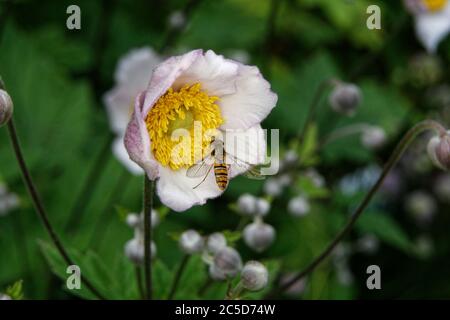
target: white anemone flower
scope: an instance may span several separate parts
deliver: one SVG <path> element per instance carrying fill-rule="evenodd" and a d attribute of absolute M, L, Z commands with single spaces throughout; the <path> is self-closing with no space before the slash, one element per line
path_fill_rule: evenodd
<path fill-rule="evenodd" d="M 132 173 L 138 175 L 143 174 L 143 170 L 131 160 L 129 158 L 123 143 L 125 133 L 128 123 L 133 112 L 134 100 L 137 94 L 145 90 L 150 80 L 153 69 L 163 60 L 152 48 L 146 47 L 137 49 L 133 49 L 120 59 L 117 65 L 115 73 L 115 87 L 109 91 L 104 96 L 104 100 L 111 128 L 111 130 L 115 133 L 116 137 L 112 145 L 113 153 L 122 164 Z"/>
<path fill-rule="evenodd" d="M 417 37 L 427 50 L 428 52 L 433 53 L 436 51 L 439 44 L 450 32 L 450 0 L 405 0 L 405 5 L 414 16 L 415 18 L 415 26 Z"/>
<path fill-rule="evenodd" d="M 210 170 L 201 177 L 188 177 L 187 170 L 194 165 L 209 157 L 213 139 L 221 140 L 229 170 L 227 180 L 248 170 L 242 163 L 255 165 L 264 163 L 266 154 L 266 144 L 264 132 L 260 124 L 276 105 L 277 95 L 271 91 L 270 85 L 263 77 L 257 67 L 247 66 L 219 55 L 210 50 L 205 53 L 201 50 L 194 50 L 183 55 L 172 57 L 162 63 L 154 70 L 148 88 L 136 97 L 134 113 L 125 134 L 125 145 L 131 159 L 144 169 L 149 179 L 157 181 L 157 192 L 163 204 L 176 211 L 184 211 L 195 205 L 203 205 L 207 199 L 218 197 L 223 192 L 215 178 L 214 170 Z M 245 161 L 237 165 L 235 158 Z"/>

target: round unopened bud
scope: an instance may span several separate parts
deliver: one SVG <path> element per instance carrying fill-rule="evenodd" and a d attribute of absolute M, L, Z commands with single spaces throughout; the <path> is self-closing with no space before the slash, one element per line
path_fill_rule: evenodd
<path fill-rule="evenodd" d="M 443 202 L 450 203 L 450 174 L 443 174 L 439 176 L 436 179 L 434 186 L 434 190 L 438 198 Z"/>
<path fill-rule="evenodd" d="M 350 116 L 353 115 L 360 104 L 362 99 L 362 94 L 358 86 L 351 84 L 345 83 L 343 84 L 339 84 L 335 87 L 330 96 L 329 101 L 331 106 L 333 110 L 339 113 Z"/>
<path fill-rule="evenodd" d="M 134 263 L 140 265 L 144 263 L 145 257 L 145 251 L 144 242 L 139 239 L 135 238 L 133 238 L 126 243 L 125 248 L 125 256 L 129 259 Z M 155 244 L 152 241 L 150 247 L 151 254 L 151 258 L 154 259 L 155 258 L 157 249 Z"/>
<path fill-rule="evenodd" d="M 218 251 L 214 257 L 213 263 L 218 270 L 218 271 L 222 272 L 224 276 L 228 278 L 230 277 L 234 277 L 241 271 L 242 267 L 242 260 L 238 252 L 234 249 L 230 247 L 225 247 Z"/>
<path fill-rule="evenodd" d="M 265 194 L 275 197 L 279 196 L 282 192 L 283 191 L 283 187 L 279 180 L 275 178 L 268 178 L 264 184 L 263 189 Z"/>
<path fill-rule="evenodd" d="M 8 300 L 12 300 L 12 298 L 8 295 L 0 293 L 0 300 L 4 300 L 4 301 Z"/>
<path fill-rule="evenodd" d="M 372 149 L 376 149 L 380 147 L 385 143 L 386 139 L 386 134 L 384 130 L 382 128 L 374 126 L 370 126 L 364 130 L 361 136 L 361 143 L 366 147 Z"/>
<path fill-rule="evenodd" d="M 425 224 L 425 225 L 431 222 L 436 212 L 437 206 L 435 201 L 433 197 L 427 193 L 423 191 L 415 191 L 406 197 L 405 203 L 405 207 L 406 211 L 414 217 L 417 223 L 421 225 Z"/>
<path fill-rule="evenodd" d="M 212 279 L 218 281 L 222 281 L 226 279 L 227 277 L 224 272 L 217 267 L 217 266 L 213 263 L 209 265 L 209 274 Z"/>
<path fill-rule="evenodd" d="M 242 284 L 245 289 L 252 291 L 258 291 L 266 287 L 268 282 L 268 278 L 269 276 L 267 268 L 261 263 L 257 261 L 250 261 L 245 264 L 241 273 L 241 278 Z"/>
<path fill-rule="evenodd" d="M 244 215 L 254 215 L 254 214 L 256 210 L 256 201 L 257 201 L 256 197 L 250 194 L 247 193 L 242 195 L 238 198 L 237 205 L 238 212 Z"/>
<path fill-rule="evenodd" d="M 189 254 L 194 254 L 202 251 L 204 246 L 204 240 L 200 234 L 196 231 L 191 229 L 184 232 L 181 235 L 179 242 L 180 247 L 184 253 Z"/>
<path fill-rule="evenodd" d="M 208 236 L 206 243 L 207 248 L 209 252 L 215 254 L 223 248 L 227 246 L 227 242 L 225 236 L 221 233 L 219 231 Z"/>
<path fill-rule="evenodd" d="M 268 248 L 274 241 L 276 234 L 275 230 L 272 226 L 261 221 L 256 221 L 246 226 L 243 231 L 243 235 L 244 241 L 246 245 L 257 252 L 261 252 Z"/>
<path fill-rule="evenodd" d="M 309 213 L 310 209 L 310 206 L 308 201 L 305 197 L 301 196 L 298 196 L 291 199 L 288 204 L 288 211 L 292 216 L 299 217 L 304 216 Z"/>
<path fill-rule="evenodd" d="M 427 150 L 431 160 L 436 166 L 444 170 L 450 170 L 450 130 L 445 135 L 441 136 L 436 136 L 431 139 L 430 140 L 427 147 Z"/>
<path fill-rule="evenodd" d="M 270 210 L 270 206 L 271 208 L 269 201 L 263 198 L 258 198 L 256 201 L 256 203 L 255 214 L 259 216 L 263 216 L 267 215 Z"/>
<path fill-rule="evenodd" d="M 138 214 L 134 213 L 131 213 L 127 215 L 126 219 L 126 223 L 129 227 L 134 228 L 135 228 L 141 225 L 142 221 L 141 222 L 141 218 Z"/>
<path fill-rule="evenodd" d="M 369 254 L 374 254 L 379 248 L 380 243 L 377 237 L 373 235 L 370 234 L 366 235 L 357 240 L 356 247 L 362 252 Z"/>
<path fill-rule="evenodd" d="M 282 165 L 288 167 L 293 166 L 297 164 L 299 159 L 298 153 L 294 150 L 288 150 L 284 155 L 282 162 Z"/>
<path fill-rule="evenodd" d="M 12 100 L 9 94 L 4 90 L 0 89 L 0 127 L 6 124 L 11 119 L 13 112 L 14 109 Z"/>
<path fill-rule="evenodd" d="M 168 20 L 171 27 L 175 29 L 183 29 L 186 24 L 186 17 L 184 13 L 180 11 L 175 11 L 171 13 Z"/>
<path fill-rule="evenodd" d="M 159 225 L 160 221 L 160 219 L 158 213 L 155 209 L 152 209 L 151 214 L 151 218 L 152 228 L 154 228 Z"/>

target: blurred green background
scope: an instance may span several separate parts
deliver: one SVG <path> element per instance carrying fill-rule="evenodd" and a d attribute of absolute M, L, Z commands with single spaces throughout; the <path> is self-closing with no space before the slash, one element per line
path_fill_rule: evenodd
<path fill-rule="evenodd" d="M 318 153 L 313 165 L 327 180 L 326 198 L 316 202 L 311 195 L 312 211 L 300 220 L 287 214 L 285 205 L 295 192 L 289 189 L 275 200 L 267 220 L 278 231 L 275 243 L 261 255 L 253 253 L 239 240 L 235 243 L 244 260 L 255 259 L 268 261 L 274 274 L 299 270 L 315 257 L 333 237 L 367 190 L 360 173 L 369 166 L 381 166 L 403 133 L 414 123 L 424 118 L 435 118 L 448 127 L 450 119 L 449 83 L 450 40 L 443 41 L 436 57 L 426 56 L 414 33 L 413 20 L 399 1 L 363 0 L 254 0 L 50 1 L 0 0 L 0 73 L 15 104 L 15 120 L 28 164 L 56 229 L 81 266 L 109 298 L 137 299 L 133 265 L 123 256 L 123 246 L 133 235 L 123 220 L 123 212 L 140 212 L 142 178 L 130 175 L 110 152 L 113 137 L 102 100 L 102 95 L 114 85 L 113 75 L 118 59 L 131 49 L 148 46 L 165 55 L 185 52 L 194 48 L 211 49 L 230 58 L 237 54 L 248 56 L 249 64 L 257 65 L 279 96 L 279 103 L 262 127 L 280 129 L 281 142 L 286 149 L 305 119 L 308 106 L 319 83 L 330 76 L 354 82 L 363 90 L 364 100 L 355 117 L 349 118 L 335 114 L 323 98 L 317 124 L 319 138 L 351 123 L 368 123 L 382 127 L 388 134 L 388 144 L 375 152 L 362 146 L 358 136 L 351 136 L 329 144 Z M 449 203 L 438 199 L 433 193 L 436 178 L 440 173 L 423 160 L 425 140 L 417 142 L 397 171 L 402 186 L 394 197 L 380 193 L 345 242 L 346 247 L 356 248 L 359 239 L 369 233 L 380 241 L 378 250 L 371 254 L 355 250 L 346 258 L 348 278 L 341 276 L 331 258 L 308 278 L 305 290 L 283 297 L 309 299 L 450 298 L 450 262 Z M 20 197 L 20 207 L 0 217 L 0 293 L 21 278 L 26 299 L 71 299 L 76 298 L 64 289 L 64 283 L 52 270 L 64 278 L 65 273 L 32 206 L 10 147 L 6 129 L 0 130 L 0 180 Z M 229 207 L 244 192 L 259 194 L 264 183 L 238 178 L 232 182 L 224 196 L 183 213 L 169 212 L 155 232 L 158 258 L 155 267 L 155 296 L 163 297 L 172 273 L 182 255 L 171 234 L 193 227 L 205 234 L 235 228 L 240 218 Z M 405 199 L 414 190 L 427 190 L 438 206 L 430 223 L 419 224 L 405 210 Z M 201 287 L 207 277 L 206 269 L 194 258 L 180 285 L 179 298 L 199 298 L 189 288 Z M 382 290 L 369 291 L 366 287 L 366 267 L 372 264 L 380 265 L 382 272 Z M 382 8 L 382 30 L 367 30 L 366 7 L 375 3 Z M 72 4 L 80 5 L 82 15 L 81 30 L 68 30 L 66 8 Z M 171 30 L 168 20 L 172 12 L 185 10 L 189 24 L 183 31 Z M 351 174 L 358 190 L 350 194 L 341 191 L 342 177 Z M 223 285 L 218 283 L 201 298 L 223 298 Z M 78 295 L 90 297 L 83 289 Z"/>

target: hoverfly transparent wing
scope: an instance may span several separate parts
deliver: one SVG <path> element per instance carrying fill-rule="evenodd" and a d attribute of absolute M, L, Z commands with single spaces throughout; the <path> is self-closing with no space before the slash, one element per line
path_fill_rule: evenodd
<path fill-rule="evenodd" d="M 212 166 L 213 165 L 212 156 L 210 155 L 204 159 L 188 168 L 187 173 L 186 171 L 186 176 L 192 178 L 196 178 L 204 176 Z"/>
<path fill-rule="evenodd" d="M 260 166 L 256 165 L 253 165 L 249 163 L 239 159 L 236 157 L 227 153 L 226 156 L 227 158 L 232 159 L 232 163 L 228 163 L 234 165 L 236 165 L 244 169 L 246 171 L 242 174 L 248 178 L 256 180 L 263 180 L 267 177 L 261 174 Z"/>

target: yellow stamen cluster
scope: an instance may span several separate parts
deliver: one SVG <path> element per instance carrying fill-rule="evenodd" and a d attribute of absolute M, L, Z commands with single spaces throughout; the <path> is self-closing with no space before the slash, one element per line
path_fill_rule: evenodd
<path fill-rule="evenodd" d="M 434 12 L 442 10 L 446 5 L 448 1 L 449 0 L 422 0 L 423 3 L 428 10 Z"/>
<path fill-rule="evenodd" d="M 149 133 L 151 141 L 151 148 L 154 156 L 162 165 L 167 166 L 174 170 L 190 167 L 196 162 L 199 152 L 204 155 L 211 144 L 211 137 L 204 134 L 218 128 L 223 122 L 219 107 L 216 103 L 219 97 L 213 96 L 208 96 L 205 92 L 201 90 L 201 85 L 198 83 L 191 85 L 186 85 L 177 91 L 175 91 L 171 88 L 162 96 L 158 100 L 148 114 L 145 120 L 147 129 Z M 180 138 L 179 132 L 183 133 L 187 133 L 187 140 L 185 135 Z"/>

